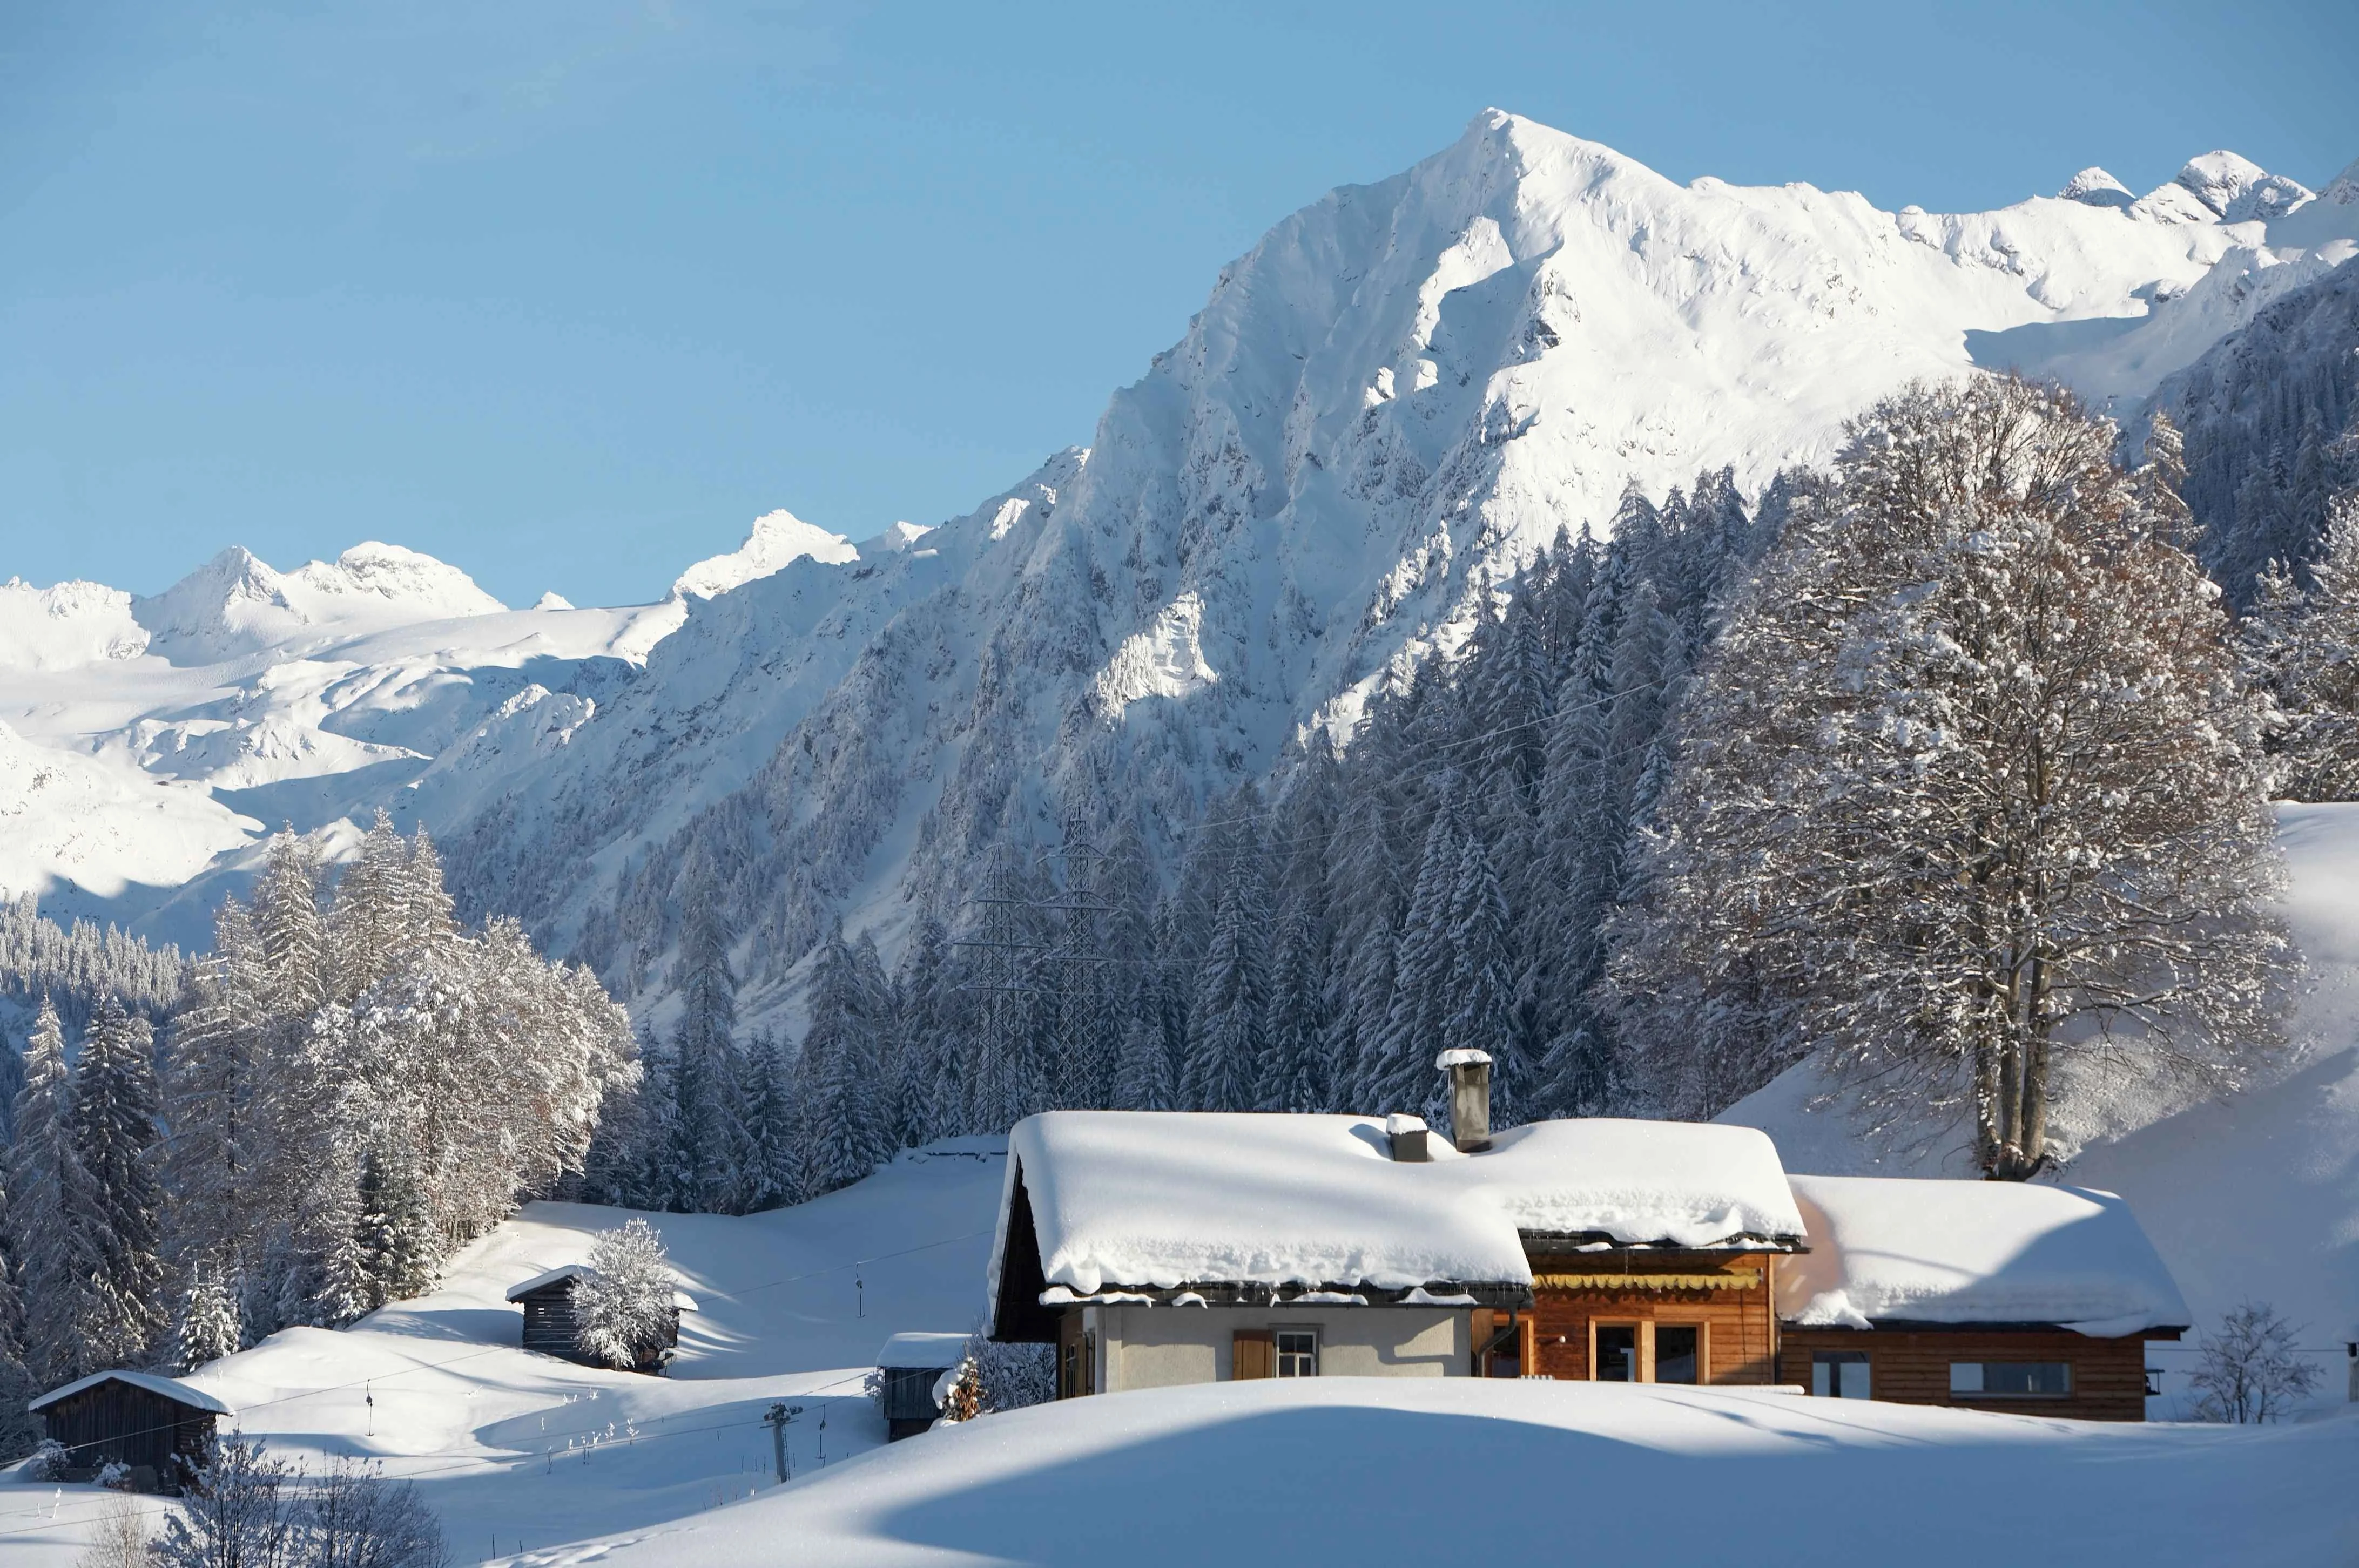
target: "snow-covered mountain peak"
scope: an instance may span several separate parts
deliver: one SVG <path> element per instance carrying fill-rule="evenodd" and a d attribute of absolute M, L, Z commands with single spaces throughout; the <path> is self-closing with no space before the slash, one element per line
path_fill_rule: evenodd
<path fill-rule="evenodd" d="M 242 546 L 231 546 L 159 595 L 133 600 L 133 615 L 150 634 L 149 650 L 177 663 L 207 663 L 402 624 L 499 613 L 506 607 L 479 588 L 463 571 L 418 551 L 372 541 L 352 546 L 332 562 L 312 561 L 290 573 L 280 573 Z"/>
<path fill-rule="evenodd" d="M 2267 222 L 2287 215 L 2314 197 L 2310 190 L 2288 178 L 2270 174 L 2242 156 L 2223 148 L 2189 160 L 2173 180 L 2224 222 Z"/>
<path fill-rule="evenodd" d="M 146 650 L 150 635 L 133 618 L 131 595 L 88 580 L 68 580 L 42 589 L 14 577 L 0 584 L 0 670 L 60 670 L 101 661 L 134 658 Z"/>
<path fill-rule="evenodd" d="M 737 550 L 700 560 L 682 572 L 673 584 L 673 595 L 710 599 L 777 571 L 798 559 L 810 557 L 826 564 L 847 564 L 858 559 L 858 551 L 846 537 L 801 520 L 783 508 L 756 518 L 745 541 Z"/>
<path fill-rule="evenodd" d="M 2098 166 L 2091 166 L 2075 174 L 2058 193 L 2060 199 L 2079 201 L 2088 205 L 2111 209 L 2126 209 L 2136 200 L 2131 191 L 2106 170 Z"/>
<path fill-rule="evenodd" d="M 857 546 L 864 558 L 874 555 L 901 553 L 916 547 L 919 540 L 933 530 L 933 526 L 915 524 L 905 520 L 894 523 L 875 537 L 863 542 Z"/>
<path fill-rule="evenodd" d="M 2323 200 L 2337 206 L 2349 206 L 2359 203 L 2359 159 L 2355 159 L 2341 171 L 2321 194 Z"/>
<path fill-rule="evenodd" d="M 466 573 L 432 557 L 398 546 L 366 540 L 344 551 L 334 563 L 311 562 L 289 575 L 303 586 L 330 596 L 368 596 L 399 607 L 413 620 L 503 612 L 508 607 L 479 588 Z"/>

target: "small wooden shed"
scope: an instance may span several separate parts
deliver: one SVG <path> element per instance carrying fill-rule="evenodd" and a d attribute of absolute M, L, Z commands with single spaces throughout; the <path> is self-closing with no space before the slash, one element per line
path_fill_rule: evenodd
<path fill-rule="evenodd" d="M 573 1263 L 546 1271 L 514 1286 L 505 1298 L 523 1308 L 521 1346 L 587 1366 L 601 1365 L 578 1347 L 571 1292 L 575 1281 L 596 1273 L 585 1263 Z M 679 1313 L 697 1311 L 697 1303 L 687 1292 L 675 1289 L 668 1332 L 661 1346 L 631 1370 L 649 1374 L 660 1373 L 678 1344 Z"/>
<path fill-rule="evenodd" d="M 880 1350 L 877 1365 L 883 1380 L 882 1407 L 888 1425 L 888 1441 L 896 1441 L 927 1431 L 941 1413 L 933 1391 L 942 1377 L 962 1361 L 968 1336 L 962 1334 L 914 1332 L 893 1335 Z"/>
<path fill-rule="evenodd" d="M 138 1371 L 109 1370 L 90 1375 L 30 1400 L 27 1409 L 43 1419 L 47 1437 L 66 1447 L 69 1462 L 61 1479 L 88 1480 L 113 1462 L 128 1465 L 134 1490 L 178 1494 L 187 1473 L 203 1463 L 213 1438 L 217 1418 L 233 1413 L 219 1399 L 178 1379 Z"/>

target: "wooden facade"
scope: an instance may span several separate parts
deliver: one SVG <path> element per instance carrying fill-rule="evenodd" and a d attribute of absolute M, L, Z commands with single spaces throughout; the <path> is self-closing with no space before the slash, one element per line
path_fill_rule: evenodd
<path fill-rule="evenodd" d="M 581 1349 L 576 1341 L 577 1325 L 571 1296 L 573 1282 L 585 1271 L 576 1268 L 560 1271 L 509 1292 L 507 1299 L 522 1307 L 521 1347 L 587 1366 L 604 1365 Z M 680 1308 L 676 1303 L 669 1315 L 669 1330 L 663 1342 L 629 1370 L 656 1376 L 665 1369 L 678 1344 Z"/>
<path fill-rule="evenodd" d="M 1814 1375 L 1814 1360 L 1850 1361 L 1864 1369 L 1865 1397 L 1882 1400 L 2087 1420 L 2141 1421 L 2146 1418 L 2146 1340 L 2180 1338 L 2178 1329 L 2152 1329 L 2126 1337 L 2100 1339 L 2052 1325 L 1912 1325 L 1864 1329 L 1786 1327 L 1780 1339 L 1780 1381 L 1808 1389 L 1840 1392 L 1840 1379 Z M 1953 1377 L 1952 1367 L 2014 1368 L 2064 1367 L 2062 1392 L 1992 1391 L 1953 1388 L 1953 1384 L 2019 1385 L 2052 1379 L 2052 1374 Z"/>
<path fill-rule="evenodd" d="M 949 1368 L 879 1368 L 883 1380 L 882 1409 L 887 1423 L 888 1441 L 897 1441 L 928 1431 L 941 1413 L 932 1391 Z"/>
<path fill-rule="evenodd" d="M 215 1433 L 216 1412 L 146 1385 L 116 1378 L 103 1378 L 38 1408 L 48 1438 L 66 1447 L 69 1464 L 60 1478 L 88 1481 L 110 1463 L 128 1465 L 135 1490 L 178 1494 L 183 1483 L 204 1461 Z"/>
<path fill-rule="evenodd" d="M 1513 1335 L 1502 1340 L 1510 1314 L 1476 1311 L 1477 1347 L 1495 1346 L 1475 1375 L 1538 1377 L 1560 1379 L 1760 1385 L 1775 1381 L 1778 1329 L 1774 1309 L 1776 1251 L 1669 1251 L 1559 1252 L 1537 1242 L 1531 1252 L 1534 1305 L 1512 1320 Z"/>

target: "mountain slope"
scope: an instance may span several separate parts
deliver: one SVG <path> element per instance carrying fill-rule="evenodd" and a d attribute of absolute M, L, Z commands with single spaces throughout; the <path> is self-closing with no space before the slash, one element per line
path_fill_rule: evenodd
<path fill-rule="evenodd" d="M 1845 416 L 1912 378 L 2013 363 L 2064 375 L 2095 395 L 2133 398 L 2353 250 L 2343 184 L 2320 197 L 2227 154 L 2208 154 L 2143 198 L 2091 170 L 2057 196 L 1982 214 L 1884 213 L 1855 194 L 1669 181 L 1612 150 L 1493 110 L 1451 146 L 1388 181 L 1341 189 L 1282 221 L 1223 274 L 1183 339 L 1111 400 L 1089 452 L 1069 451 L 961 519 L 857 545 L 780 512 L 760 520 L 744 549 L 690 568 L 663 603 L 630 611 L 500 610 L 451 568 L 381 546 L 281 575 L 234 551 L 154 601 L 77 588 L 30 639 L 0 634 L 0 715 L 21 737 L 199 787 L 212 814 L 191 849 L 94 884 L 170 883 L 278 820 L 324 826 L 386 803 L 460 844 L 451 864 L 472 910 L 511 909 L 655 1001 L 690 855 L 716 872 L 745 973 L 773 987 L 839 914 L 892 937 L 912 909 L 953 910 L 986 844 L 1055 840 L 1069 819 L 1185 821 L 1211 794 L 1266 772 L 1307 728 L 1348 731 L 1375 685 L 1462 641 L 1478 595 L 1561 529 L 1608 528 L 1626 486 L 1656 494 L 1723 467 L 1745 488 L 1832 451 Z M 196 903 L 131 891 L 113 913 L 169 908 L 179 936 Z M 9 875 L 72 876 L 53 856 Z M 2309 250 L 2269 243 L 2304 224 Z"/>
<path fill-rule="evenodd" d="M 1286 220 L 1223 274 L 1184 339 L 1111 401 L 1085 463 L 1053 484 L 1057 504 L 1008 515 L 1006 497 L 927 538 L 958 570 L 925 589 L 905 574 L 847 588 L 838 624 L 870 623 L 875 638 L 759 761 L 699 741 L 691 799 L 647 792 L 645 766 L 594 747 L 571 747 L 533 787 L 540 797 L 597 803 L 552 837 L 536 801 L 519 796 L 516 828 L 487 814 L 469 832 L 486 876 L 473 896 L 521 908 L 560 938 L 578 932 L 611 975 L 654 977 L 690 845 L 704 841 L 755 972 L 775 977 L 842 910 L 886 932 L 911 908 L 953 909 L 981 846 L 1001 837 L 1053 842 L 1070 816 L 1184 820 L 1210 793 L 1267 769 L 1303 727 L 1349 728 L 1374 683 L 1464 636 L 1472 595 L 1563 528 L 1606 527 L 1625 485 L 1657 492 L 1723 464 L 1752 487 L 1786 464 L 1826 457 L 1846 416 L 1912 378 L 1965 371 L 1992 334 L 2168 321 L 2218 268 L 2266 243 L 2263 222 L 2229 222 L 2187 183 L 2118 208 L 2047 198 L 1986 215 L 1885 214 L 1853 194 L 1674 184 L 1609 149 L 1494 112 L 1451 148 L 1390 181 L 1340 190 Z M 2227 166 L 2187 177 L 2234 212 L 2255 178 Z M 2142 395 L 2152 355 L 2104 373 Z M 2308 193 L 2284 181 L 2267 188 L 2298 213 Z M 2215 335 L 2234 320 L 2206 305 L 2197 325 Z"/>

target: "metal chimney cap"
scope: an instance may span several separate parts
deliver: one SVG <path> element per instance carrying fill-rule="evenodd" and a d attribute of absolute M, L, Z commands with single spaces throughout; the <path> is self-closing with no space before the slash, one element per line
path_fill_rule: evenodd
<path fill-rule="evenodd" d="M 1473 1048 L 1456 1048 L 1444 1051 L 1438 1055 L 1435 1062 L 1435 1069 L 1444 1071 L 1462 1065 L 1489 1065 L 1493 1059 L 1487 1052 Z"/>

